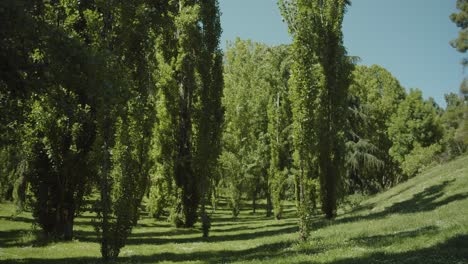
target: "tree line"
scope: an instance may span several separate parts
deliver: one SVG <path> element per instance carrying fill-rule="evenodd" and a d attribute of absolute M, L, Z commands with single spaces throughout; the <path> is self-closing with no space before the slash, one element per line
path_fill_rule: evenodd
<path fill-rule="evenodd" d="M 1 96 L 2 104 L 2 156 L 8 159 L 2 163 L 2 190 L 14 198 L 20 208 L 29 205 L 37 223 L 48 236 L 68 240 L 73 238 L 73 219 L 83 210 L 87 195 L 98 194 L 91 208 L 96 214 L 96 229 L 100 238 L 102 255 L 106 260 L 117 257 L 139 216 L 139 210 L 143 197 L 151 191 L 151 203 L 157 203 L 158 178 L 165 178 L 175 221 L 179 226 L 192 227 L 198 216 L 198 207 L 205 204 L 210 176 L 217 159 L 223 115 L 220 100 L 223 85 L 222 68 L 222 53 L 219 47 L 221 29 L 218 3 L 214 0 L 146 1 L 2 1 L 0 8 L 1 16 L 5 23 L 1 30 L 2 60 Z"/>
<path fill-rule="evenodd" d="M 32 210 L 35 221 L 49 238 L 72 240 L 74 218 L 87 209 L 95 213 L 95 226 L 104 260 L 116 258 L 138 220 L 142 208 L 155 218 L 166 218 L 177 227 L 191 228 L 200 220 L 204 237 L 208 236 L 211 223 L 210 214 L 226 198 L 233 217 L 237 217 L 245 199 L 251 200 L 254 214 L 261 200 L 266 200 L 266 216 L 283 217 L 283 201 L 295 201 L 298 213 L 301 240 L 308 239 L 311 215 L 321 212 L 329 219 L 336 217 L 339 204 L 348 195 L 358 192 L 368 194 L 379 192 L 411 177 L 433 162 L 442 162 L 465 153 L 468 147 L 467 107 L 468 93 L 466 80 L 462 84 L 459 94 L 445 95 L 447 106 L 444 110 L 431 99 L 424 99 L 419 89 L 405 90 L 394 76 L 381 66 L 359 66 L 357 58 L 348 55 L 343 43 L 342 22 L 350 2 L 343 0 L 281 0 L 279 6 L 293 39 L 292 45 L 269 46 L 239 39 L 229 44 L 225 53 L 220 48 L 221 25 L 218 0 L 56 1 L 5 0 L 0 3 L 0 16 L 4 25 L 1 29 L 0 130 L 0 189 L 1 199 L 13 200 L 20 211 L 27 207 Z M 459 13 L 450 17 L 465 32 L 467 1 L 458 0 Z M 466 52 L 462 35 L 450 44 L 462 52 Z"/>

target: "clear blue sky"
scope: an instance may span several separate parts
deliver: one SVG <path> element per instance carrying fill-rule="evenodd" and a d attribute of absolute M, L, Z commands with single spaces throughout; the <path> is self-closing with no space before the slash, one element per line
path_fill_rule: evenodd
<path fill-rule="evenodd" d="M 463 55 L 459 53 L 449 45 L 449 41 L 457 36 L 458 28 L 449 20 L 449 15 L 456 11 L 456 0 L 353 0 L 344 21 L 343 27 L 345 42 L 349 55 L 358 56 L 363 60 L 359 63 L 369 65 L 378 64 L 386 68 L 398 79 L 405 88 L 418 88 L 422 90 L 425 97 L 433 97 L 441 106 L 445 106 L 443 95 L 450 92 L 457 92 L 464 75 L 462 67 L 459 63 Z M 291 39 L 287 31 L 287 27 L 282 21 L 277 5 L 277 0 L 220 0 L 220 6 L 222 14 L 221 20 L 223 28 L 222 44 L 224 48 L 227 41 L 233 41 L 237 37 L 244 39 L 250 39 L 272 45 L 290 43 Z"/>

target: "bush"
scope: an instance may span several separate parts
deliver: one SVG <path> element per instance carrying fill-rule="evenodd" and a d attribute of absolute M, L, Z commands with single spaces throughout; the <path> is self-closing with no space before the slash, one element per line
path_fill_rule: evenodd
<path fill-rule="evenodd" d="M 420 144 L 416 143 L 412 151 L 407 155 L 406 155 L 404 160 L 401 165 L 403 172 L 409 177 L 411 177 L 422 171 L 426 167 L 435 161 L 436 161 L 437 156 L 442 150 L 442 146 L 437 143 L 431 145 L 427 147 L 422 147 Z"/>

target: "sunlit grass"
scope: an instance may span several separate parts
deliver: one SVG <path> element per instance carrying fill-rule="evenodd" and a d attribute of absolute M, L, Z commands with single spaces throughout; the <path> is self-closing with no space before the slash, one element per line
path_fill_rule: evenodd
<path fill-rule="evenodd" d="M 264 217 L 265 211 L 260 209 L 257 214 L 253 215 L 250 208 L 245 207 L 238 219 L 231 218 L 228 208 L 221 208 L 212 215 L 214 219 L 209 239 L 202 239 L 199 226 L 192 229 L 176 229 L 166 222 L 143 217 L 129 239 L 127 245 L 120 254 L 119 263 L 166 263 L 179 262 L 204 263 L 404 263 L 468 263 L 468 157 L 463 157 L 447 164 L 437 166 L 414 178 L 386 192 L 367 199 L 352 211 L 340 215 L 336 220 L 328 221 L 318 217 L 314 219 L 311 237 L 309 243 L 297 244 L 297 222 L 294 217 L 295 211 L 292 203 L 287 204 L 287 218 L 279 221 Z M 40 232 L 33 229 L 31 215 L 27 212 L 14 216 L 14 207 L 10 204 L 0 204 L 0 263 L 101 263 L 99 245 L 94 234 L 91 215 L 87 213 L 76 220 L 75 241 L 43 244 L 37 237 Z"/>

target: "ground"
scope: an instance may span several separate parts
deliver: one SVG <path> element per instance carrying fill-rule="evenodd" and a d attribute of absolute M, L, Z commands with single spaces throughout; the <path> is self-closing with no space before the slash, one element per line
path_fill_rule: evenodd
<path fill-rule="evenodd" d="M 119 258 L 119 263 L 166 263 L 179 262 L 202 263 L 332 263 L 336 264 L 355 263 L 448 263 L 458 264 L 468 263 L 468 157 L 466 156 L 448 163 L 431 168 L 420 175 L 385 192 L 365 200 L 358 205 L 344 208 L 337 219 L 330 221 L 325 220 L 321 217 L 315 217 L 309 242 L 301 244 L 296 241 L 298 237 L 294 206 L 287 203 L 285 219 L 279 221 L 264 217 L 264 211 L 260 210 L 254 216 L 247 206 L 237 219 L 231 219 L 228 210 L 217 210 L 213 217 L 212 230 L 208 239 L 202 239 L 200 228 L 188 229 L 174 229 L 169 223 L 144 217 L 135 228 Z M 34 234 L 40 231 L 33 229 L 31 215 L 27 212 L 15 216 L 13 204 L 5 203 L 0 205 L 0 263 L 40 263 L 49 264 L 101 263 L 100 258 L 99 246 L 96 242 L 91 216 L 87 213 L 76 220 L 76 240 L 64 243 L 42 243 L 37 241 Z"/>

